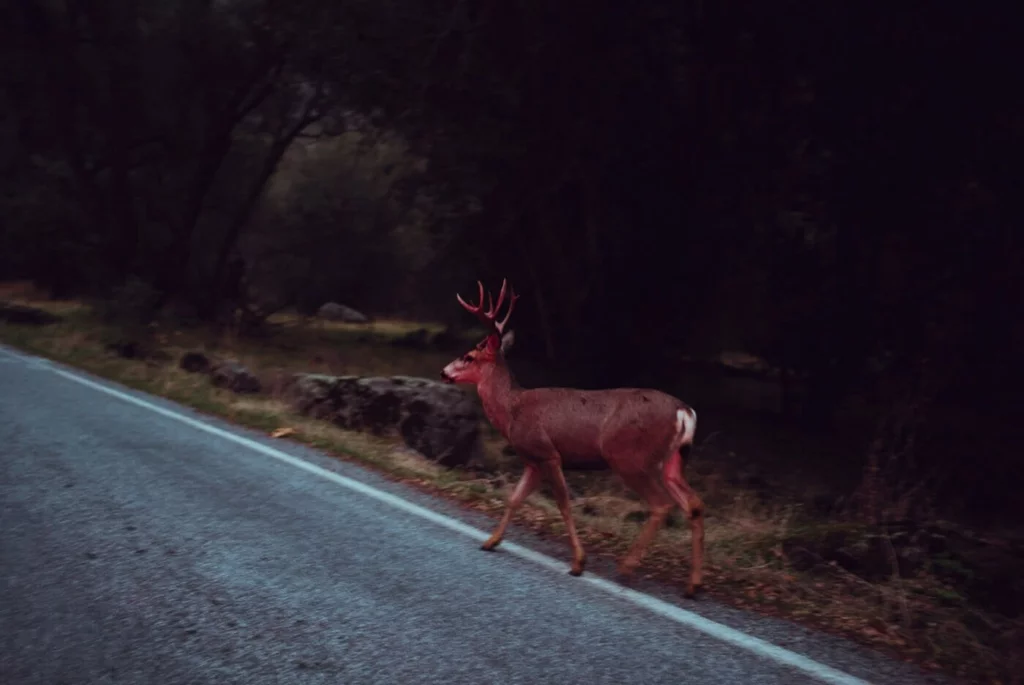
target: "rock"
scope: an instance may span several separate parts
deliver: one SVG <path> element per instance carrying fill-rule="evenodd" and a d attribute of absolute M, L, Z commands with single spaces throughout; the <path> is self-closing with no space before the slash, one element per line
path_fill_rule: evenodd
<path fill-rule="evenodd" d="M 893 574 L 893 566 L 889 551 L 882 536 L 870 535 L 853 541 L 845 546 L 832 550 L 831 556 L 834 561 L 847 570 L 869 580 L 877 581 L 886 579 Z"/>
<path fill-rule="evenodd" d="M 211 362 L 207 356 L 200 352 L 189 351 L 185 353 L 181 358 L 179 362 L 179 367 L 184 370 L 191 373 L 204 373 L 208 372 L 211 366 Z"/>
<path fill-rule="evenodd" d="M 0 321 L 15 324 L 41 326 L 61 322 L 63 318 L 53 314 L 37 308 L 0 302 Z"/>
<path fill-rule="evenodd" d="M 132 340 L 120 340 L 106 344 L 105 348 L 107 352 L 126 359 L 136 359 L 145 356 L 142 345 L 136 341 Z"/>
<path fill-rule="evenodd" d="M 106 344 L 103 348 L 109 353 L 125 359 L 145 361 L 147 365 L 156 366 L 172 361 L 172 357 L 167 351 L 153 347 L 151 341 L 130 339 L 115 340 Z"/>
<path fill-rule="evenodd" d="M 379 435 L 399 434 L 408 446 L 432 460 L 446 466 L 465 466 L 480 457 L 480 409 L 474 398 L 457 387 L 426 379 L 400 376 L 363 378 L 350 376 L 340 377 L 312 374 L 298 374 L 290 385 L 286 396 L 295 410 L 304 415 L 329 420 L 343 429 L 370 432 Z"/>
<path fill-rule="evenodd" d="M 347 323 L 367 323 L 371 320 L 366 315 L 348 306 L 333 302 L 327 302 L 321 306 L 317 312 L 317 317 L 322 319 Z"/>
<path fill-rule="evenodd" d="M 637 510 L 627 513 L 623 518 L 624 521 L 640 524 L 644 523 L 649 517 L 649 512 L 644 510 Z"/>
<path fill-rule="evenodd" d="M 217 363 L 211 370 L 211 381 L 214 386 L 228 389 L 238 394 L 257 393 L 261 390 L 260 380 L 246 367 L 235 360 L 228 360 Z"/>

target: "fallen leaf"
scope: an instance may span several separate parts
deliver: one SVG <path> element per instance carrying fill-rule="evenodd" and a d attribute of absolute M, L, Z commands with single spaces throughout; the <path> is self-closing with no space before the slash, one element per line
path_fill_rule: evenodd
<path fill-rule="evenodd" d="M 276 429 L 270 433 L 270 437 L 275 438 L 280 438 L 285 437 L 291 435 L 295 433 L 294 429 L 290 427 L 284 427 Z"/>

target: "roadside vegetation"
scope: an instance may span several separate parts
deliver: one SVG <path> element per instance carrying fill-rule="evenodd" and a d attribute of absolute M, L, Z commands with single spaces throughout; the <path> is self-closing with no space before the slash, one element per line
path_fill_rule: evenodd
<path fill-rule="evenodd" d="M 872 527 L 837 515 L 822 499 L 814 482 L 782 484 L 765 475 L 752 456 L 735 453 L 740 443 L 721 431 L 701 431 L 687 475 L 707 503 L 707 594 L 732 605 L 793 620 L 840 634 L 925 666 L 982 682 L 1019 682 L 1024 669 L 1024 622 L 1020 617 L 1024 545 L 1002 530 L 998 540 L 940 519 L 927 524 L 890 521 Z M 13 283 L 0 290 L 0 301 L 40 309 L 61 318 L 46 325 L 0 322 L 0 342 L 178 402 L 281 439 L 295 440 L 373 469 L 386 476 L 497 516 L 522 467 L 489 425 L 484 426 L 485 459 L 472 469 L 444 469 L 403 446 L 400 439 L 353 432 L 295 414 L 281 391 L 289 375 L 302 372 L 368 376 L 408 375 L 432 378 L 453 355 L 449 351 L 396 345 L 395 340 L 414 331 L 440 332 L 439 325 L 390 320 L 359 324 L 315 321 L 285 311 L 271 317 L 257 335 L 239 336 L 162 320 L 134 332 L 104 323 L 85 302 L 46 300 Z M 619 555 L 629 546 L 645 517 L 643 505 L 608 472 L 567 472 L 578 523 L 590 554 Z M 682 517 L 675 513 L 641 565 L 640 574 L 682 588 L 688 572 L 689 531 Z M 197 351 L 215 359 L 236 359 L 258 375 L 263 390 L 242 396 L 212 385 L 206 375 L 185 372 L 178 363 L 184 353 Z M 561 518 L 543 487 L 516 516 L 517 524 L 558 539 L 563 533 Z M 126 334 L 137 344 L 130 359 L 121 353 Z"/>

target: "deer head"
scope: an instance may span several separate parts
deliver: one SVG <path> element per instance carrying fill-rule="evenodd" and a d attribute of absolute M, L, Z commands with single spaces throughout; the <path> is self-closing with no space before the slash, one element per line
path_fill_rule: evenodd
<path fill-rule="evenodd" d="M 504 278 L 496 303 L 487 292 L 488 310 L 484 311 L 484 286 L 479 280 L 479 304 L 475 306 L 470 305 L 457 294 L 457 299 L 461 306 L 474 315 L 482 322 L 488 332 L 485 338 L 466 354 L 448 364 L 441 372 L 441 379 L 449 383 L 464 383 L 477 384 L 487 377 L 491 369 L 503 359 L 504 355 L 514 342 L 514 332 L 506 329 L 518 296 L 507 284 Z M 497 314 L 505 299 L 507 291 L 510 295 L 508 307 L 504 319 L 497 321 Z"/>

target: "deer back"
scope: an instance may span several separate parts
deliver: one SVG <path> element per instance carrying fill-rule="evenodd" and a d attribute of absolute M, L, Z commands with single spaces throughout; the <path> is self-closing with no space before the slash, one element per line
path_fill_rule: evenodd
<path fill-rule="evenodd" d="M 687 406 L 679 400 L 657 390 L 630 388 L 602 390 L 582 390 L 562 388 L 538 388 L 515 393 L 510 415 L 509 442 L 522 456 L 546 457 L 553 447 L 565 463 L 590 463 L 609 459 L 609 451 L 622 451 L 627 445 L 630 452 L 653 453 L 666 448 L 678 435 L 677 410 Z"/>

